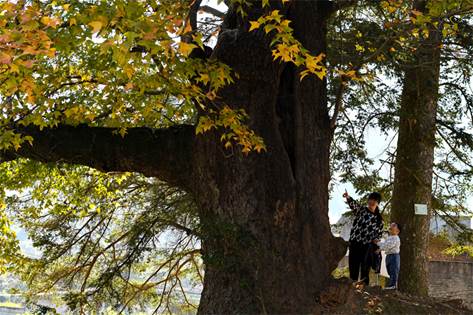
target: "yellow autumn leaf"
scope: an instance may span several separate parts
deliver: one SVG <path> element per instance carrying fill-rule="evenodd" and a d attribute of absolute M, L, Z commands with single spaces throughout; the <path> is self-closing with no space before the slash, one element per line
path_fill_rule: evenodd
<path fill-rule="evenodd" d="M 204 73 L 202 75 L 201 73 L 200 80 L 205 84 L 207 84 L 210 80 L 210 78 L 208 74 Z"/>
<path fill-rule="evenodd" d="M 304 78 L 305 77 L 310 74 L 309 70 L 303 70 L 300 75 L 300 80 L 301 82 Z"/>
<path fill-rule="evenodd" d="M 344 75 L 344 76 L 352 78 L 356 76 L 356 74 L 355 70 L 351 70 L 345 71 L 341 70 L 339 71 L 340 75 Z"/>
<path fill-rule="evenodd" d="M 131 79 L 135 72 L 133 67 L 125 67 L 124 70 L 125 73 L 129 79 Z"/>
<path fill-rule="evenodd" d="M 355 47 L 356 51 L 360 51 L 362 52 L 366 49 L 364 47 L 358 44 L 356 44 Z"/>
<path fill-rule="evenodd" d="M 291 22 L 291 21 L 286 19 L 284 20 L 280 23 L 281 28 L 282 27 L 288 27 Z"/>
<path fill-rule="evenodd" d="M 47 16 L 45 16 L 40 19 L 41 23 L 42 23 L 47 26 L 55 28 L 61 22 L 56 18 L 51 18 Z"/>
<path fill-rule="evenodd" d="M 29 136 L 25 136 L 23 139 L 29 143 L 31 145 L 33 145 L 33 137 Z"/>
<path fill-rule="evenodd" d="M 48 25 L 49 21 L 50 23 L 50 18 L 46 16 L 45 16 L 40 19 L 41 23 L 44 23 L 42 24 Z"/>
<path fill-rule="evenodd" d="M 100 21 L 93 21 L 87 24 L 92 27 L 92 31 L 93 33 L 97 33 L 102 29 L 103 25 L 104 24 Z"/>
<path fill-rule="evenodd" d="M 326 76 L 327 70 L 325 67 L 322 67 L 320 70 L 315 72 L 315 73 L 321 80 Z"/>
<path fill-rule="evenodd" d="M 260 27 L 260 23 L 257 21 L 250 21 L 250 27 L 249 31 L 252 31 L 259 28 Z"/>
<path fill-rule="evenodd" d="M 187 56 L 191 53 L 193 49 L 197 47 L 195 44 L 192 44 L 184 42 L 181 41 L 179 44 L 179 52 L 185 56 Z"/>
<path fill-rule="evenodd" d="M 122 138 L 125 137 L 126 133 L 127 135 L 127 129 L 124 127 L 123 127 L 118 130 L 120 131 L 118 131 Z"/>

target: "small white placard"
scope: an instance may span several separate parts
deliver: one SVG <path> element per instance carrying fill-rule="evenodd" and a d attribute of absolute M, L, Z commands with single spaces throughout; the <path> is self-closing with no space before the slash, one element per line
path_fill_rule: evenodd
<path fill-rule="evenodd" d="M 427 215 L 428 211 L 427 205 L 425 204 L 414 204 L 415 212 L 416 215 Z"/>

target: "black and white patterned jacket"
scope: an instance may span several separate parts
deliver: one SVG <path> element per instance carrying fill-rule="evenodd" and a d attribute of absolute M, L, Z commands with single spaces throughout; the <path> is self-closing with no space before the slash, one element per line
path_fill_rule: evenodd
<path fill-rule="evenodd" d="M 357 242 L 365 244 L 369 244 L 372 240 L 381 238 L 383 229 L 383 221 L 376 214 L 372 212 L 365 206 L 361 206 L 357 201 L 350 197 L 346 200 L 350 208 L 354 213 L 355 217 L 352 228 L 350 234 L 350 242 Z"/>

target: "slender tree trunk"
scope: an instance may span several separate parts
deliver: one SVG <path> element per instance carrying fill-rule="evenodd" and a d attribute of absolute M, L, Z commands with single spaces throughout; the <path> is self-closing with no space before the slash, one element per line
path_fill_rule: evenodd
<path fill-rule="evenodd" d="M 432 178 L 435 142 L 436 120 L 439 80 L 441 31 L 431 25 L 429 37 L 421 41 L 415 56 L 416 61 L 412 64 L 406 65 L 401 101 L 399 133 L 397 147 L 391 217 L 392 221 L 402 224 L 403 229 L 400 235 L 401 241 L 401 268 L 399 282 L 399 289 L 412 294 L 423 295 L 428 295 L 426 248 L 428 244 L 431 203 Z M 428 215 L 414 215 L 414 204 L 426 204 L 428 208 Z M 420 11 L 425 12 L 426 1 L 417 1 L 414 6 Z"/>
<path fill-rule="evenodd" d="M 237 28 L 225 38 L 225 32 L 220 38 L 213 56 L 232 66 L 240 76 L 238 82 L 224 90 L 220 96 L 224 102 L 234 108 L 244 108 L 250 116 L 252 128 L 263 137 L 267 146 L 267 153 L 244 156 L 237 150 L 222 150 L 218 135 L 200 137 L 195 162 L 200 167 L 196 170 L 194 191 L 201 209 L 201 219 L 205 233 L 202 243 L 206 268 L 204 288 L 199 309 L 199 314 L 316 313 L 316 297 L 328 280 L 331 272 L 345 253 L 344 242 L 331 236 L 328 215 L 329 150 L 332 134 L 327 108 L 326 81 L 313 77 L 300 81 L 298 69 L 291 65 L 274 62 L 264 33 L 244 32 Z M 325 11 L 319 2 L 300 1 L 291 6 L 286 14 L 292 18 L 297 38 L 315 54 L 325 51 Z"/>

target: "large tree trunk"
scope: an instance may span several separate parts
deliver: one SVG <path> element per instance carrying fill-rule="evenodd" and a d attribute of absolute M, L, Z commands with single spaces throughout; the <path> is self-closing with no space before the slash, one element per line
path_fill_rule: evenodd
<path fill-rule="evenodd" d="M 427 258 L 426 253 L 429 236 L 429 229 L 431 202 L 432 180 L 435 140 L 436 120 L 439 80 L 441 31 L 437 27 L 431 26 L 429 37 L 421 41 L 416 54 L 416 63 L 406 65 L 401 101 L 399 133 L 398 139 L 391 216 L 392 221 L 402 224 L 403 229 L 400 235 L 401 241 L 401 268 L 399 282 L 399 289 L 412 294 L 423 295 L 428 295 L 427 270 Z M 414 204 L 427 204 L 428 210 L 428 216 L 414 214 Z M 425 12 L 426 1 L 417 1 L 415 5 L 417 10 Z"/>
<path fill-rule="evenodd" d="M 268 152 L 244 156 L 237 150 L 223 150 L 218 135 L 200 137 L 196 155 L 195 194 L 201 209 L 201 218 L 205 235 L 202 242 L 205 267 L 205 282 L 199 309 L 199 314 L 310 313 L 315 311 L 317 294 L 321 291 L 333 270 L 346 251 L 342 241 L 331 236 L 328 215 L 329 150 L 332 134 L 327 108 L 326 81 L 313 77 L 300 81 L 298 69 L 291 65 L 274 62 L 264 33 L 241 31 L 246 25 L 235 25 L 235 29 L 220 37 L 213 56 L 230 65 L 240 76 L 238 82 L 221 92 L 222 101 L 234 108 L 244 108 L 249 115 L 251 128 L 263 136 Z M 292 19 L 296 37 L 315 54 L 325 51 L 325 21 L 327 12 L 320 2 L 299 1 L 294 3 L 286 14 Z"/>
<path fill-rule="evenodd" d="M 196 137 L 192 126 L 184 126 L 163 130 L 155 130 L 144 128 L 130 128 L 123 138 L 106 128 L 60 126 L 56 128 L 22 128 L 17 131 L 34 136 L 33 146 L 25 145 L 18 151 L 0 152 L 0 160 L 10 160 L 21 156 L 48 162 L 67 162 L 87 165 L 106 171 L 134 171 L 163 179 L 192 193 L 197 201 L 200 211 L 203 256 L 205 264 L 205 281 L 199 310 L 200 314 L 309 313 L 316 311 L 317 297 L 330 277 L 331 272 L 346 252 L 344 241 L 331 235 L 328 214 L 329 150 L 332 135 L 327 106 L 326 81 L 313 76 L 300 80 L 299 69 L 289 64 L 274 62 L 269 44 L 271 39 L 262 31 L 248 33 L 248 21 L 235 14 L 228 14 L 212 57 L 227 63 L 239 74 L 239 79 L 220 93 L 218 100 L 235 109 L 244 109 L 250 118 L 250 127 L 264 139 L 268 152 L 244 156 L 238 148 L 224 150 L 218 131 Z M 326 20 L 331 10 L 329 1 L 292 1 L 281 10 L 292 22 L 296 37 L 315 55 L 326 51 Z M 263 12 L 255 4 L 247 12 L 250 19 L 255 19 Z"/>

